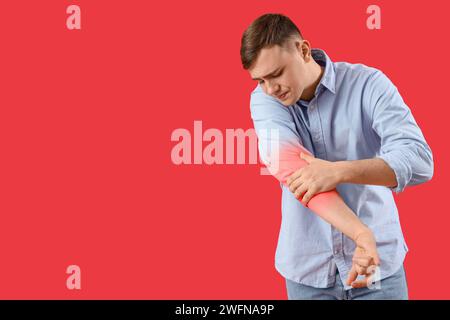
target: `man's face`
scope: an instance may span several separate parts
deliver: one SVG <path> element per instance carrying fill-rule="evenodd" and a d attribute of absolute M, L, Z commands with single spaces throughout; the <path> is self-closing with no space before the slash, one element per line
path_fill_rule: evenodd
<path fill-rule="evenodd" d="M 308 84 L 308 72 L 306 63 L 303 57 L 301 47 L 292 43 L 289 50 L 276 45 L 270 48 L 263 48 L 253 66 L 249 69 L 252 79 L 257 80 L 265 93 L 278 99 L 283 105 L 287 106 L 295 104 L 300 98 L 305 88 Z"/>

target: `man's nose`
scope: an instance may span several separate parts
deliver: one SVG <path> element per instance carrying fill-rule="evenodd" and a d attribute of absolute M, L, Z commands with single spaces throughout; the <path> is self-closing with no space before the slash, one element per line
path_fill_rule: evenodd
<path fill-rule="evenodd" d="M 267 92 L 269 95 L 273 95 L 278 93 L 279 91 L 279 85 L 275 84 L 267 83 Z"/>

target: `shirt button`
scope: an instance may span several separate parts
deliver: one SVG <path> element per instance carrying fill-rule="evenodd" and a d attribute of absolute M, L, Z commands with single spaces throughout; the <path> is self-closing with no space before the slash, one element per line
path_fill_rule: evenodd
<path fill-rule="evenodd" d="M 339 249 L 334 249 L 334 254 L 337 255 L 341 252 L 340 251 Z"/>

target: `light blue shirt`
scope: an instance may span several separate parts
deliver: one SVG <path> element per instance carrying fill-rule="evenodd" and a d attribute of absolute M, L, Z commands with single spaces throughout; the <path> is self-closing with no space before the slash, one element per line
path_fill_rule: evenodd
<path fill-rule="evenodd" d="M 337 190 L 345 202 L 374 233 L 381 262 L 380 271 L 381 280 L 395 273 L 402 265 L 408 249 L 403 236 L 392 191 L 399 193 L 407 186 L 417 185 L 431 179 L 434 169 L 432 153 L 408 106 L 404 102 L 395 85 L 380 70 L 360 64 L 352 64 L 344 62 L 332 62 L 323 50 L 312 49 L 313 59 L 325 69 L 312 101 L 299 100 L 296 104 L 286 107 L 277 99 L 266 94 L 259 85 L 252 91 L 250 105 L 251 115 L 258 138 L 259 153 L 263 162 L 269 152 L 270 135 L 260 136 L 259 130 L 278 129 L 280 143 L 298 147 L 302 145 L 318 158 L 333 161 L 367 159 L 377 157 L 382 158 L 394 170 L 398 185 L 394 188 L 373 185 L 343 184 L 337 185 Z M 352 259 L 355 243 L 300 203 L 285 185 L 280 184 L 282 189 L 282 220 L 275 257 L 275 267 L 283 277 L 299 283 L 319 288 L 332 287 L 335 282 L 337 268 L 344 284 L 352 265 Z M 352 287 L 345 286 L 346 291 Z"/>

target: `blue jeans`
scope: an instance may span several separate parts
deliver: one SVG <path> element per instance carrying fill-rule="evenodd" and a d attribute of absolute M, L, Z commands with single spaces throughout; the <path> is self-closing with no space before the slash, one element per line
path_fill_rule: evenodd
<path fill-rule="evenodd" d="M 373 288 L 353 288 L 346 291 L 345 292 L 343 284 L 338 274 L 336 276 L 336 281 L 334 287 L 326 288 L 316 288 L 297 283 L 286 278 L 286 283 L 288 298 L 290 300 L 373 300 L 408 300 L 408 291 L 406 277 L 403 265 L 397 272 L 385 279 L 381 280 L 379 289 Z"/>

